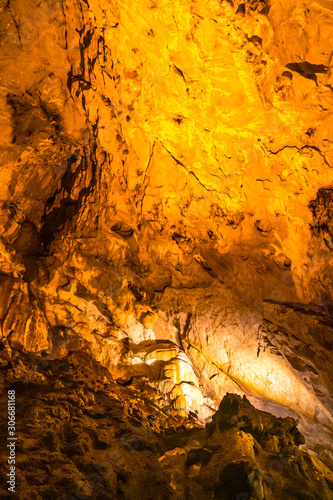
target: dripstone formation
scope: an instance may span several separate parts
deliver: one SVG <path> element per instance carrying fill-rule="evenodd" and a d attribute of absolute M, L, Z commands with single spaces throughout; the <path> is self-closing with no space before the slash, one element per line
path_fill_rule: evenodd
<path fill-rule="evenodd" d="M 0 498 L 11 498 L 6 482 L 9 471 L 7 443 L 8 390 L 15 390 L 16 426 L 16 496 L 21 499 L 127 499 L 324 500 L 333 498 L 333 116 L 333 1 L 249 0 L 137 0 L 0 1 L 0 295 L 1 473 Z"/>

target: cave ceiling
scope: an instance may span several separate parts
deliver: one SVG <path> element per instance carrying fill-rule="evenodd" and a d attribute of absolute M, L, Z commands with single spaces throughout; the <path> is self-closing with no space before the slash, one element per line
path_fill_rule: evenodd
<path fill-rule="evenodd" d="M 48 362 L 63 362 L 73 355 L 85 355 L 120 386 L 136 388 L 168 416 L 194 419 L 200 426 L 210 421 L 225 393 L 245 394 L 256 408 L 297 419 L 308 449 L 333 469 L 333 111 L 333 1 L 265 0 L 226 1 L 164 0 L 72 0 L 60 1 L 10 0 L 1 2 L 0 25 L 1 80 L 0 93 L 0 320 L 6 383 L 46 379 Z M 24 363 L 25 355 L 36 364 Z"/>

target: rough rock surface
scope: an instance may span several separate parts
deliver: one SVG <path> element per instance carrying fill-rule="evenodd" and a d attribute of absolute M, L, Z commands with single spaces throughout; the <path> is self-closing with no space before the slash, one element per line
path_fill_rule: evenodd
<path fill-rule="evenodd" d="M 326 473 L 326 477 L 318 472 L 310 456 L 298 447 L 305 441 L 292 418 L 278 418 L 255 409 L 246 398 L 229 394 L 225 396 L 207 429 L 199 428 L 193 419 L 168 416 L 139 391 L 131 387 L 123 387 L 113 381 L 108 371 L 86 354 L 79 351 L 73 351 L 65 359 L 49 361 L 39 379 L 35 376 L 41 363 L 30 354 L 20 355 L 14 353 L 10 370 L 6 371 L 5 382 L 15 389 L 18 402 L 17 419 L 20 423 L 16 453 L 17 474 L 19 478 L 16 494 L 22 500 L 37 500 L 134 499 L 223 499 L 227 500 L 238 499 L 273 500 L 278 499 L 333 500 L 333 484 Z M 2 486 L 6 484 L 6 435 L 2 434 L 0 440 L 1 483 L 0 498 L 11 498 Z M 23 383 L 19 369 L 25 369 L 29 374 Z M 1 404 L 6 405 L 6 394 L 2 391 Z M 2 417 L 1 426 L 6 427 L 6 420 Z"/>
<path fill-rule="evenodd" d="M 172 419 L 191 418 L 200 425 L 209 421 L 226 393 L 245 394 L 254 405 L 277 416 L 297 418 L 306 446 L 322 475 L 333 469 L 333 279 L 332 257 L 333 245 L 333 143 L 332 90 L 333 16 L 331 0 L 308 1 L 248 0 L 243 1 L 147 0 L 138 1 L 70 0 L 65 2 L 8 0 L 0 2 L 1 50 L 0 123 L 0 321 L 3 346 L 1 361 L 4 371 L 16 369 L 14 380 L 36 384 L 76 351 L 89 356 L 76 363 L 74 373 L 89 364 L 92 371 L 104 370 L 119 387 L 134 388 Z M 253 467 L 243 462 L 231 474 L 255 474 Z M 34 362 L 28 369 L 25 356 Z M 13 383 L 8 377 L 3 388 Z"/>

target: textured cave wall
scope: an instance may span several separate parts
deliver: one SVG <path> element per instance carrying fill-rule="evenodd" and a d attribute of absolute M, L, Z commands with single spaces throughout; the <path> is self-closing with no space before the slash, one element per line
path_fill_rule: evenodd
<path fill-rule="evenodd" d="M 166 412 L 185 416 L 190 412 L 202 422 L 208 420 L 226 392 L 246 393 L 257 406 L 280 415 L 296 415 L 311 449 L 328 465 L 333 467 L 333 388 L 332 384 L 333 312 L 332 286 L 333 136 L 331 59 L 333 34 L 332 2 L 270 1 L 220 2 L 170 1 L 111 2 L 107 1 L 23 2 L 12 0 L 1 3 L 1 227 L 0 254 L 1 304 L 0 321 L 6 352 L 29 352 L 46 360 L 63 358 L 73 350 L 87 351 L 122 384 L 136 384 Z M 13 375 L 29 378 L 32 372 L 21 367 Z"/>

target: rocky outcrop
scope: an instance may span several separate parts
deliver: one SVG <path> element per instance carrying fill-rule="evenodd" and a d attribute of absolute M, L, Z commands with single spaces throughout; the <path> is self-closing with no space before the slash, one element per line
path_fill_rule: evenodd
<path fill-rule="evenodd" d="M 332 188 L 333 174 L 332 75 L 331 66 L 333 17 L 329 0 L 305 3 L 293 0 L 282 6 L 279 1 L 171 1 L 107 2 L 103 0 L 33 1 L 12 0 L 1 3 L 0 170 L 0 323 L 3 346 L 1 364 L 9 373 L 5 388 L 14 383 L 43 383 L 48 371 L 78 352 L 90 360 L 76 363 L 70 376 L 92 363 L 92 372 L 104 372 L 119 390 L 133 387 L 159 409 L 158 418 L 193 419 L 199 426 L 210 421 L 225 393 L 245 394 L 255 407 L 281 417 L 295 418 L 320 471 L 333 466 L 333 388 L 332 384 L 333 310 L 332 287 Z M 227 476 L 255 477 L 253 466 L 242 461 Z M 230 484 L 221 474 L 222 497 Z"/>
<path fill-rule="evenodd" d="M 114 382 L 108 371 L 104 369 L 90 356 L 80 351 L 71 351 L 65 359 L 36 358 L 31 354 L 20 354 L 14 350 L 7 354 L 7 368 L 1 367 L 1 385 L 10 384 L 16 392 L 18 423 L 16 455 L 17 496 L 21 499 L 110 499 L 184 499 L 189 497 L 202 500 L 215 498 L 224 499 L 248 498 L 259 499 L 293 498 L 329 500 L 333 498 L 333 486 L 327 469 L 319 473 L 309 455 L 298 448 L 305 441 L 292 418 L 277 418 L 267 413 L 256 410 L 247 400 L 235 395 L 226 395 L 206 430 L 191 417 L 169 416 L 148 398 L 141 389 Z M 1 436 L 1 498 L 10 498 L 6 492 L 6 437 L 4 432 Z M 2 390 L 1 405 L 6 407 L 6 393 Z M 6 421 L 2 416 L 1 427 L 6 428 Z"/>

